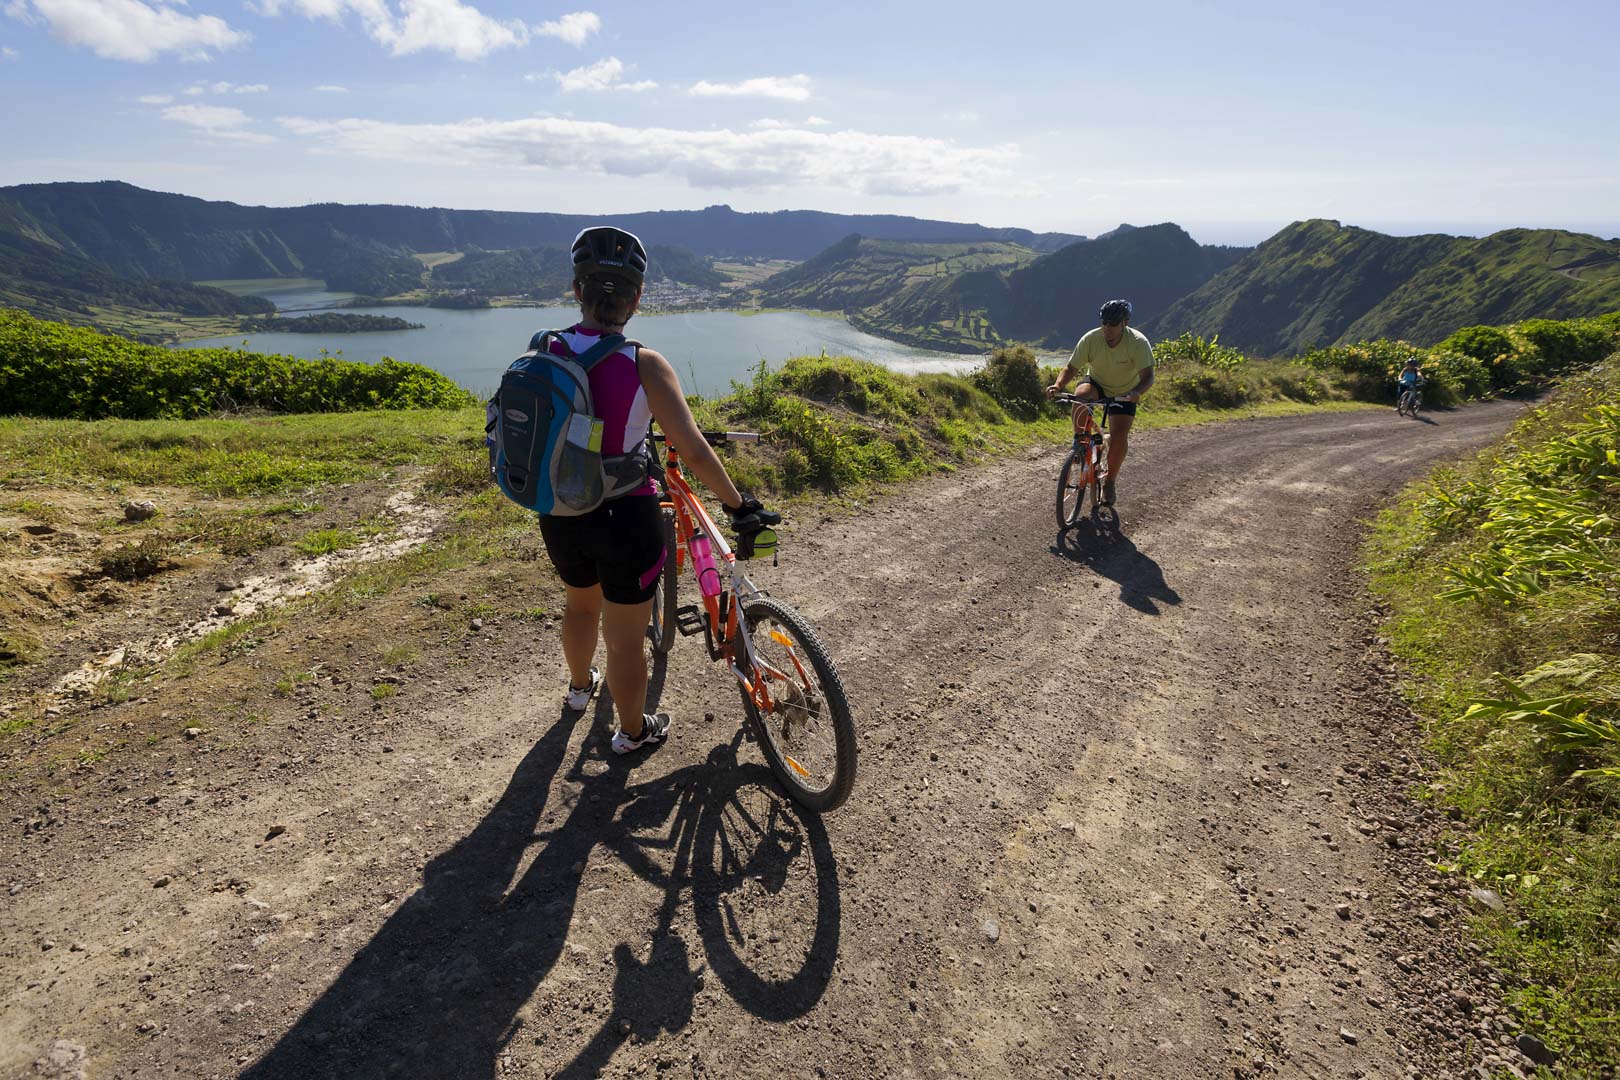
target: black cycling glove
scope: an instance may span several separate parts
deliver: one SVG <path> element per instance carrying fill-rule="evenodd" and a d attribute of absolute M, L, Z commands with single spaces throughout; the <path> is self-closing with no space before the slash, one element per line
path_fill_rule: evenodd
<path fill-rule="evenodd" d="M 775 556 L 776 535 L 773 527 L 781 522 L 781 514 L 766 510 L 760 501 L 744 493 L 738 507 L 724 506 L 738 539 L 737 548 L 738 557 L 746 560 L 759 556 Z"/>

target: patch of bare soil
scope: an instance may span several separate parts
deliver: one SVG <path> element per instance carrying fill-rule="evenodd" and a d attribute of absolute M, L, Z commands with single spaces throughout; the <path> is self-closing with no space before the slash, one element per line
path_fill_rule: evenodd
<path fill-rule="evenodd" d="M 739 696 L 691 640 L 655 669 L 654 692 L 676 723 L 665 747 L 627 760 L 608 753 L 609 702 L 565 714 L 554 585 L 531 539 L 506 557 L 335 603 L 307 603 L 130 696 L 64 696 L 51 715 L 0 742 L 7 818 L 0 857 L 0 1075 L 108 1077 L 885 1076 L 1460 1076 L 1479 1068 L 1526 1071 L 1493 974 L 1463 933 L 1469 901 L 1431 868 L 1447 823 L 1409 796 L 1425 767 L 1352 561 L 1361 521 L 1422 467 L 1487 442 L 1517 411 L 1500 403 L 1410 422 L 1373 412 L 1229 424 L 1142 435 L 1121 484 L 1118 520 L 1057 536 L 1051 508 L 1060 447 L 926 484 L 834 517 L 803 511 L 784 530 L 783 564 L 754 576 L 816 624 L 836 657 L 861 727 L 861 772 L 850 804 L 820 820 L 783 798 L 742 730 Z M 157 577 L 100 618 L 89 613 L 3 692 L 14 714 L 85 662 L 204 619 L 221 584 L 240 586 L 287 556 L 273 548 L 253 560 Z"/>

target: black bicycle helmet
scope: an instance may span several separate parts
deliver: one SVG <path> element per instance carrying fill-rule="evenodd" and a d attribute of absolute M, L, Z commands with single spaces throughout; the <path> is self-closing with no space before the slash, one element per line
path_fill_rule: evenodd
<path fill-rule="evenodd" d="M 1132 313 L 1132 306 L 1128 300 L 1116 299 L 1109 301 L 1102 305 L 1099 314 L 1100 321 L 1104 323 L 1117 323 L 1129 318 Z"/>
<path fill-rule="evenodd" d="M 637 288 L 643 284 L 647 269 L 646 251 L 638 238 L 630 232 L 610 226 L 597 226 L 584 229 L 575 238 L 571 250 L 574 277 L 577 282 L 599 276 L 607 281 L 622 280 Z"/>

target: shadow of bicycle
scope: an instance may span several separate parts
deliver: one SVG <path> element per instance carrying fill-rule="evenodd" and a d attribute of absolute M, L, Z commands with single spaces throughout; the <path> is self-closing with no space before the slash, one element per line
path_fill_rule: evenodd
<path fill-rule="evenodd" d="M 1049 550 L 1070 561 L 1087 566 L 1100 576 L 1118 583 L 1120 601 L 1135 610 L 1152 615 L 1161 614 L 1160 604 L 1178 605 L 1182 598 L 1166 581 L 1158 563 L 1143 552 L 1121 531 L 1117 515 L 1112 508 L 1102 508 L 1073 528 L 1059 533 Z"/>
<path fill-rule="evenodd" d="M 255 1080 L 412 1076 L 494 1078 L 501 1056 L 525 1028 L 519 1014 L 564 956 L 587 861 L 600 849 L 664 892 L 657 910 L 621 929 L 627 939 L 613 949 L 613 1001 L 597 1031 L 560 1075 L 596 1076 L 626 1040 L 684 1028 L 709 977 L 675 924 L 677 915 L 689 901 L 700 949 L 716 982 L 749 1012 L 767 1021 L 784 1021 L 808 1013 L 825 990 L 838 952 L 841 913 L 837 869 L 823 825 L 780 792 L 766 767 L 737 760 L 743 734 L 711 751 L 708 760 L 638 784 L 631 781 L 648 756 L 628 760 L 611 755 L 606 737 L 587 738 L 566 772 L 567 788 L 556 784 L 573 735 L 574 717 L 563 713 L 518 765 L 502 797 L 471 833 L 427 866 L 421 888 L 405 901 L 282 1038 L 241 1076 Z M 594 718 L 599 731 L 612 730 L 611 705 L 603 694 Z M 659 664 L 648 700 L 655 704 L 663 673 Z"/>

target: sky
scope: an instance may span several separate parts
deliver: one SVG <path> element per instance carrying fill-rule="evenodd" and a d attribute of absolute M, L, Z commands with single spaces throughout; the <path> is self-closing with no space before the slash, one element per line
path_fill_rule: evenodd
<path fill-rule="evenodd" d="M 1325 3 L 1184 0 L 1023 2 L 636 3 L 588 0 L 0 0 L 0 184 L 107 179 L 242 204 L 289 205 L 326 201 L 600 214 L 726 204 L 743 211 L 795 209 L 898 214 L 1075 233 L 1175 220 L 1205 243 L 1255 243 L 1293 220 L 1320 216 L 1395 233 L 1439 231 L 1476 235 L 1511 226 L 1561 227 L 1620 236 L 1620 2 Z"/>

